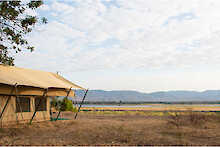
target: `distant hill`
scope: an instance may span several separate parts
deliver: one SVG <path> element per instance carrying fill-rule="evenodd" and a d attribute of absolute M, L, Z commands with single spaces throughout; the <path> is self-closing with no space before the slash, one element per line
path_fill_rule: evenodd
<path fill-rule="evenodd" d="M 113 101 L 120 101 L 133 102 L 137 101 L 148 102 L 174 102 L 201 101 L 220 101 L 220 90 L 209 90 L 201 92 L 193 91 L 162 91 L 150 93 L 144 93 L 136 91 L 120 91 L 114 90 L 114 91 L 94 90 L 90 90 L 87 95 L 86 100 L 87 101 L 106 101 L 104 102 Z M 77 89 L 76 93 L 76 97 L 79 101 L 83 96 L 84 91 L 78 90 Z"/>

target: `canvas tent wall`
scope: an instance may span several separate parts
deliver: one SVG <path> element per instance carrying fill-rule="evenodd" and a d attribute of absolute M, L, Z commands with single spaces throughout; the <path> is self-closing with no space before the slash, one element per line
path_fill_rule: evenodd
<path fill-rule="evenodd" d="M 49 108 L 49 102 L 48 97 L 53 96 L 67 96 L 67 94 L 71 97 L 75 96 L 75 92 L 69 89 L 85 89 L 67 80 L 59 75 L 54 73 L 35 70 L 21 68 L 9 66 L 0 65 L 0 116 L 3 115 L 0 119 L 1 122 L 8 122 L 30 119 L 36 109 L 36 98 L 44 95 L 45 100 L 47 98 L 46 105 Z M 30 111 L 26 112 L 16 112 L 17 107 L 18 107 L 16 99 L 20 97 L 25 97 L 30 100 L 23 99 L 29 103 L 30 103 Z M 49 119 L 49 109 L 46 110 L 36 113 L 35 120 L 40 120 L 44 119 L 45 120 Z M 7 109 L 5 107 L 7 103 Z M 11 100 L 8 102 L 6 101 Z"/>
<path fill-rule="evenodd" d="M 19 98 L 24 98 L 29 100 L 29 110 L 25 109 L 22 109 L 22 108 L 26 108 L 22 105 L 24 105 L 24 103 L 21 103 L 21 110 L 19 111 L 18 111 L 20 108 L 18 104 L 17 105 L 16 97 L 12 96 L 3 114 L 3 116 L 0 120 L 0 124 L 1 126 L 6 125 L 8 125 L 16 123 L 20 123 L 29 122 L 31 118 L 33 115 L 35 109 L 36 103 L 35 98 L 37 97 L 31 96 L 24 96 Z M 50 120 L 50 115 L 49 111 L 50 105 L 49 97 L 44 98 L 46 101 L 46 109 L 43 111 L 38 111 L 35 116 L 33 121 L 41 121 Z M 0 98 L 0 110 L 1 112 L 3 108 L 6 103 L 8 96 L 5 96 L 1 95 Z"/>

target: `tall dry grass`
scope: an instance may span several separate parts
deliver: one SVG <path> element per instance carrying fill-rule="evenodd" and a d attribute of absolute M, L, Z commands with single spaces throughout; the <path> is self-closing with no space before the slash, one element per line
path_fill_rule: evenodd
<path fill-rule="evenodd" d="M 153 115 L 157 113 L 141 113 L 137 112 L 127 113 L 96 113 L 86 112 L 80 113 L 78 120 L 72 120 L 52 122 L 33 123 L 33 125 L 24 125 L 14 126 L 11 128 L 2 128 L 0 131 L 0 145 L 220 145 L 220 116 L 216 114 L 199 113 L 191 111 L 186 112 L 168 112 L 163 115 Z M 63 117 L 73 118 L 73 114 L 69 112 L 70 113 L 63 113 Z"/>
<path fill-rule="evenodd" d="M 212 114 L 205 112 L 195 112 L 191 110 L 187 110 L 189 111 L 181 112 L 173 112 L 168 115 L 167 124 L 173 126 L 177 127 L 178 128 L 182 126 L 188 126 L 201 127 L 207 124 L 208 123 L 212 122 L 217 123 L 220 121 L 220 115 L 217 113 L 212 113 Z"/>

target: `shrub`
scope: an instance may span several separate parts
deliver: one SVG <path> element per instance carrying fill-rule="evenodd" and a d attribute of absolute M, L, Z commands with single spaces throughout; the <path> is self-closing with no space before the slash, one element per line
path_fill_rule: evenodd
<path fill-rule="evenodd" d="M 58 98 L 56 98 L 52 100 L 51 103 L 51 107 L 53 107 L 57 110 L 62 111 L 69 111 L 76 112 L 77 110 L 77 108 L 73 106 L 73 105 L 72 101 L 67 98 L 65 98 L 62 100 L 58 100 Z"/>
<path fill-rule="evenodd" d="M 76 112 L 77 108 L 73 106 L 73 105 L 72 101 L 67 99 L 68 98 L 64 98 L 61 103 L 60 108 L 61 111 L 69 111 Z"/>

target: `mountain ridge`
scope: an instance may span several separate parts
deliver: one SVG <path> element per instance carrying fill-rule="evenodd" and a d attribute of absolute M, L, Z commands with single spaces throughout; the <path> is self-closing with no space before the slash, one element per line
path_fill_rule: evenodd
<path fill-rule="evenodd" d="M 168 102 L 189 101 L 220 101 L 220 90 L 207 90 L 199 92 L 199 91 L 176 90 L 164 91 L 159 91 L 148 93 L 141 92 L 133 90 L 109 90 L 111 91 L 103 90 L 89 90 L 86 99 L 86 101 L 125 101 L 129 102 L 138 101 L 142 101 L 146 102 L 148 101 L 157 102 L 161 101 Z M 83 96 L 83 91 L 81 90 L 76 90 L 76 98 L 80 100 Z"/>

